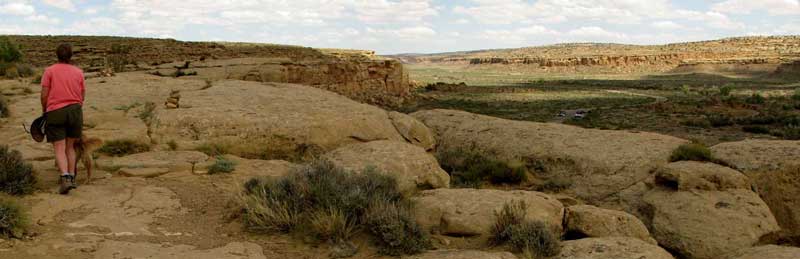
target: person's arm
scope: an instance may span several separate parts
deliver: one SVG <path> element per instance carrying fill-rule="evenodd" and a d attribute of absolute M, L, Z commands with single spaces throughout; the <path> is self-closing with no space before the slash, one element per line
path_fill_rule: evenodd
<path fill-rule="evenodd" d="M 85 86 L 85 78 L 82 73 L 81 78 L 81 83 L 80 81 L 81 87 L 81 101 L 84 102 L 85 102 L 86 89 Z"/>
<path fill-rule="evenodd" d="M 42 76 L 41 83 L 42 88 L 41 91 L 40 100 L 42 108 L 42 113 L 46 112 L 48 98 L 51 84 L 51 80 L 49 71 L 45 70 L 45 71 Z"/>
<path fill-rule="evenodd" d="M 45 113 L 46 111 L 48 97 L 50 89 L 49 87 L 42 87 L 40 99 L 41 103 L 42 111 L 42 113 Z"/>

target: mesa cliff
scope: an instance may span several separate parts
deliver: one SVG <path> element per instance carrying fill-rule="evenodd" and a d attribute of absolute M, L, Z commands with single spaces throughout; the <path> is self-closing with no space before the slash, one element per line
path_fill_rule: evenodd
<path fill-rule="evenodd" d="M 117 71 L 164 70 L 179 67 L 188 70 L 198 71 L 198 76 L 208 79 L 236 79 L 254 81 L 302 84 L 333 91 L 359 101 L 384 106 L 396 106 L 403 102 L 410 94 L 408 74 L 399 61 L 378 57 L 371 51 L 328 49 L 317 49 L 295 46 L 268 44 L 201 42 L 185 42 L 168 39 L 155 39 L 116 37 L 79 36 L 11 36 L 12 40 L 21 46 L 27 63 L 40 68 L 55 62 L 54 50 L 59 43 L 71 43 L 75 52 L 74 63 L 90 73 L 112 69 Z M 213 72 L 213 77 L 202 71 Z"/>

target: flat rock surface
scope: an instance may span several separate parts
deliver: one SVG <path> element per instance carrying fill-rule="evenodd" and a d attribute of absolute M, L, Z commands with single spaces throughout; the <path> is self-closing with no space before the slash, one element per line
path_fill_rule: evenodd
<path fill-rule="evenodd" d="M 590 237 L 630 237 L 637 238 L 652 244 L 656 244 L 656 241 L 651 237 L 649 232 L 645 225 L 639 219 L 632 215 L 625 212 L 612 210 L 604 209 L 589 205 L 567 206 L 565 214 L 565 232 Z"/>
<path fill-rule="evenodd" d="M 526 219 L 540 221 L 550 226 L 558 233 L 562 232 L 563 206 L 558 200 L 542 193 L 529 191 L 509 191 L 482 189 L 437 189 L 424 191 L 418 196 L 411 199 L 415 202 L 414 210 L 417 221 L 423 229 L 430 230 L 446 235 L 468 236 L 479 235 L 486 235 L 496 219 L 495 212 L 500 212 L 506 203 L 516 204 L 521 201 L 525 203 L 527 207 Z"/>
<path fill-rule="evenodd" d="M 743 249 L 739 251 L 734 253 L 727 257 L 729 259 L 793 259 L 800 258 L 800 248 L 796 247 L 783 246 L 773 245 L 767 245 L 763 246 L 759 246 L 750 248 Z"/>
<path fill-rule="evenodd" d="M 648 243 L 636 238 L 624 237 L 607 237 L 603 238 L 587 238 L 562 242 L 562 247 L 559 254 L 550 258 L 591 259 L 673 259 L 672 255 L 662 248 L 656 245 Z"/>
<path fill-rule="evenodd" d="M 517 259 L 518 257 L 508 252 L 489 252 L 473 250 L 443 250 L 439 251 L 433 251 L 427 252 L 417 255 L 409 256 L 405 256 L 401 258 L 405 259 L 479 259 Z"/>
<path fill-rule="evenodd" d="M 778 169 L 785 165 L 793 163 L 799 164 L 798 157 L 800 157 L 800 141 L 778 140 L 746 140 L 744 141 L 723 143 L 710 147 L 715 157 L 724 161 L 736 168 L 743 171 L 770 170 Z"/>
<path fill-rule="evenodd" d="M 531 168 L 538 168 L 536 174 L 543 177 L 565 177 L 573 183 L 570 189 L 579 198 L 590 201 L 604 199 L 630 186 L 651 176 L 652 170 L 668 162 L 671 152 L 688 141 L 669 136 L 652 133 L 587 129 L 560 124 L 515 121 L 451 110 L 428 110 L 410 114 L 432 129 L 437 139 L 439 148 L 452 149 L 467 149 L 474 148 L 485 154 L 492 154 L 503 160 L 521 160 L 527 162 Z"/>
<path fill-rule="evenodd" d="M 358 173 L 370 167 L 376 168 L 378 172 L 392 176 L 397 180 L 399 189 L 405 193 L 413 193 L 419 189 L 446 188 L 450 186 L 450 175 L 442 169 L 433 155 L 426 153 L 425 149 L 408 143 L 395 141 L 374 141 L 370 142 L 345 146 L 328 153 L 324 157 L 332 162 L 337 166 L 344 168 L 349 171 Z"/>

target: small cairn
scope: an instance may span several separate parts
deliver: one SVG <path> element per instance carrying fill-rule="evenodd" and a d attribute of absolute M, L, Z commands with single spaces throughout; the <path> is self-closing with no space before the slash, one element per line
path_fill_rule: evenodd
<path fill-rule="evenodd" d="M 180 96 L 180 91 L 176 90 L 171 91 L 171 92 L 169 97 L 165 103 L 165 108 L 168 109 L 176 109 L 180 107 L 179 102 L 181 95 Z"/>

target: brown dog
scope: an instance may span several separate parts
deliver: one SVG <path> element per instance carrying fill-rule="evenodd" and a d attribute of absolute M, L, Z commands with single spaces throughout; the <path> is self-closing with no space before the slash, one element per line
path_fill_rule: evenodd
<path fill-rule="evenodd" d="M 91 138 L 84 135 L 74 143 L 74 147 L 76 154 L 76 162 L 82 162 L 84 166 L 87 171 L 87 176 L 84 181 L 84 185 L 90 183 L 92 178 L 92 172 L 94 163 L 94 159 L 92 155 L 93 152 L 102 146 L 103 141 L 97 138 Z M 76 167 L 76 173 L 75 177 L 77 180 L 77 164 Z"/>

